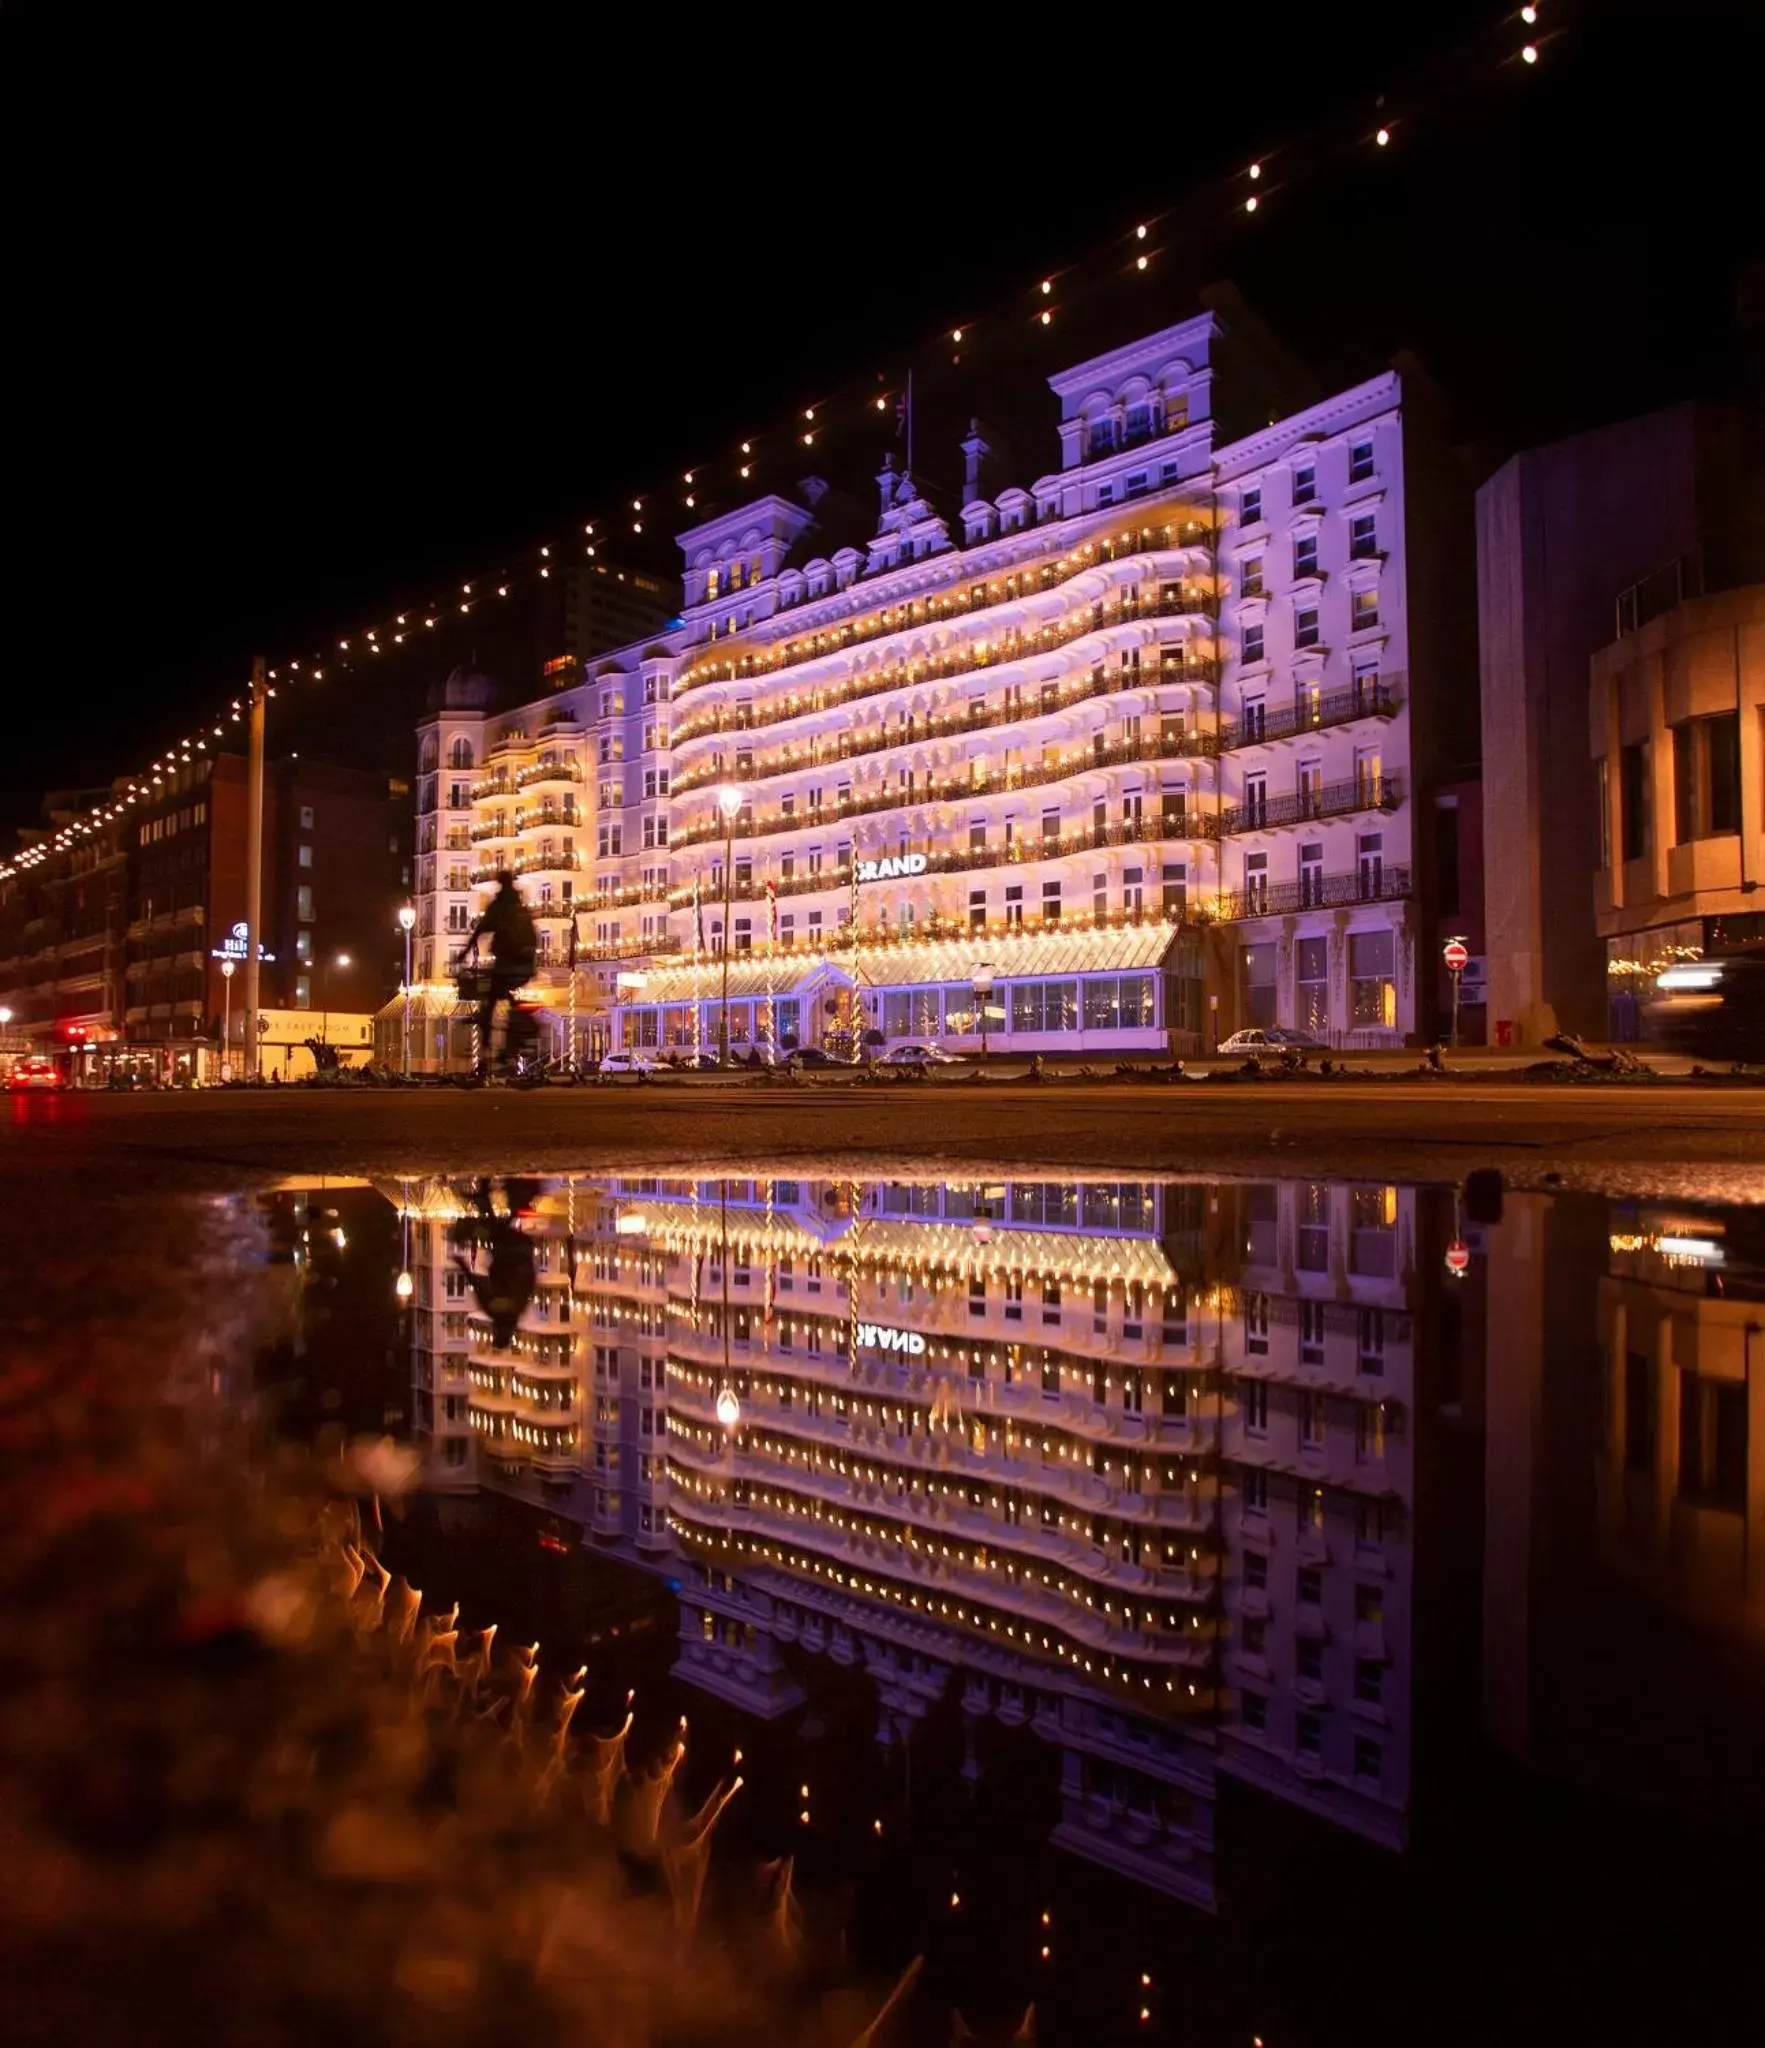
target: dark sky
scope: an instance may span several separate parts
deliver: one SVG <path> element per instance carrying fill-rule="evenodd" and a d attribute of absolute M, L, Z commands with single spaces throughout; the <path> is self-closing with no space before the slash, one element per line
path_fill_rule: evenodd
<path fill-rule="evenodd" d="M 1181 10 L 1102 18 L 1045 11 L 891 10 L 886 16 L 574 11 L 8 9 L 1 19 L 7 192 L 8 746 L 0 827 L 28 821 L 44 790 L 132 771 L 243 681 L 252 651 L 313 644 L 499 561 L 530 561 L 537 540 L 715 454 L 727 503 L 733 442 L 794 404 L 887 378 L 952 319 L 972 323 L 963 365 L 922 374 L 925 466 L 950 468 L 952 427 L 1082 352 L 1193 311 L 1192 284 L 1230 276 L 1291 342 L 1345 382 L 1416 346 L 1448 389 L 1480 457 L 1696 389 L 1715 372 L 1738 260 L 1761 249 L 1760 19 L 1756 5 L 1562 0 L 1526 30 L 1515 8 L 1370 4 L 1313 8 L 1287 36 L 1277 10 Z M 407 730 L 427 672 L 470 651 L 457 628 L 402 667 L 337 677 L 302 707 L 278 700 L 281 740 L 342 753 Z M 837 407 L 816 465 L 858 483 L 876 468 L 881 431 L 839 431 Z M 1253 225 L 1238 210 L 1242 164 L 1270 153 L 1266 201 Z M 1155 215 L 1158 270 L 1137 279 L 1123 235 Z M 1055 462 L 1051 401 L 1040 439 L 1015 451 L 1022 482 Z M 1034 281 L 1059 278 L 1057 331 L 1033 328 Z M 647 566 L 674 571 L 668 515 L 646 525 Z M 1394 124 L 1389 151 L 1365 141 L 1380 117 Z"/>

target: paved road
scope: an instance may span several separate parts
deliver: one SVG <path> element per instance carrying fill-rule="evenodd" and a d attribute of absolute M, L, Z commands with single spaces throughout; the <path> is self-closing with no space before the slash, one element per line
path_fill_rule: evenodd
<path fill-rule="evenodd" d="M 145 1185 L 196 1184 L 272 1172 L 387 1173 L 553 1170 L 608 1164 L 824 1165 L 844 1159 L 876 1170 L 932 1170 L 941 1162 L 1149 1172 L 1250 1171 L 1457 1179 L 1474 1165 L 1496 1165 L 1519 1185 L 1549 1182 L 1765 1200 L 1765 1088 L 1542 1086 L 1480 1078 L 1446 1083 L 1030 1083 L 945 1077 L 923 1084 L 858 1086 L 845 1078 L 793 1087 L 702 1077 L 691 1081 L 543 1090 L 279 1091 L 9 1099 L 0 1111 L 0 1169 L 14 1202 L 47 1176 L 117 1174 Z"/>

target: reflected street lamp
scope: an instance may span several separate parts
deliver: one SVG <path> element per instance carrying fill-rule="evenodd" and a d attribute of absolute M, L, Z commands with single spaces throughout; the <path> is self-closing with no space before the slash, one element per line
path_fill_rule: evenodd
<path fill-rule="evenodd" d="M 220 968 L 224 985 L 222 1080 L 230 1079 L 230 996 L 231 982 L 236 970 L 236 963 L 230 959 L 223 959 Z"/>
<path fill-rule="evenodd" d="M 397 911 L 397 922 L 403 933 L 405 952 L 403 1007 L 402 1071 L 405 1079 L 410 1077 L 410 1010 L 412 955 L 412 935 L 416 919 L 416 910 L 408 903 Z"/>
<path fill-rule="evenodd" d="M 729 965 L 732 942 L 731 905 L 732 877 L 732 844 L 734 823 L 744 804 L 743 791 L 732 785 L 725 785 L 717 791 L 717 805 L 724 822 L 725 840 L 725 857 L 723 869 L 722 990 L 719 1066 L 725 1068 L 729 1065 Z"/>

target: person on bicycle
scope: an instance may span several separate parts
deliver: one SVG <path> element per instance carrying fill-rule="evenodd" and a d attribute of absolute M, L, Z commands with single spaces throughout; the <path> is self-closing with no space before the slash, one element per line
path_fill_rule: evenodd
<path fill-rule="evenodd" d="M 462 968 L 476 964 L 480 939 L 488 937 L 491 966 L 479 976 L 480 996 L 476 1021 L 482 1058 L 489 1066 L 492 1024 L 498 1004 L 508 1004 L 509 1026 L 505 1055 L 512 1051 L 515 991 L 532 978 L 536 965 L 537 937 L 535 924 L 515 885 L 513 874 L 505 870 L 497 876 L 497 891 L 474 926 L 460 962 Z"/>

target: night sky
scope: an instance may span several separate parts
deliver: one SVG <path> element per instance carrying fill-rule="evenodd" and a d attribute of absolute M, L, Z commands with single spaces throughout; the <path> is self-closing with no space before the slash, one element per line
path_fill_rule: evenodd
<path fill-rule="evenodd" d="M 1517 446 L 1706 388 L 1722 371 L 1735 272 L 1765 245 L 1759 109 L 1765 11 L 1748 4 L 1540 4 L 1540 18 L 1444 3 L 1315 7 L 1284 37 L 1285 11 L 748 13 L 656 12 L 654 27 L 603 11 L 477 12 L 451 41 L 420 14 L 313 8 L 5 12 L 9 566 L 3 828 L 30 821 L 44 791 L 129 773 L 240 686 L 253 652 L 310 649 L 485 568 L 532 561 L 537 542 L 700 464 L 699 511 L 662 512 L 626 557 L 672 575 L 674 528 L 734 498 L 734 442 L 811 400 L 898 384 L 908 358 L 960 319 L 968 346 L 920 355 L 919 467 L 957 483 L 956 436 L 972 410 L 1012 418 L 1016 482 L 1055 464 L 1049 369 L 1193 311 L 1195 285 L 1229 277 L 1295 348 L 1343 383 L 1414 347 L 1448 391 L 1480 475 Z M 426 679 L 472 651 L 470 624 L 435 634 L 416 658 L 334 678 L 301 703 L 279 697 L 272 743 L 398 764 Z M 888 431 L 836 402 L 812 466 L 866 493 Z M 754 487 L 784 487 L 810 467 L 772 441 Z M 1270 157 L 1257 219 L 1241 214 L 1243 164 Z M 1137 277 L 1126 236 L 1155 215 L 1154 269 Z M 1057 277 L 1055 329 L 1035 326 L 1036 280 Z"/>

